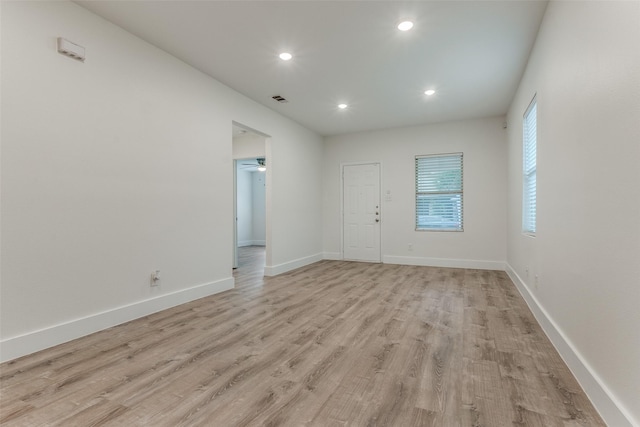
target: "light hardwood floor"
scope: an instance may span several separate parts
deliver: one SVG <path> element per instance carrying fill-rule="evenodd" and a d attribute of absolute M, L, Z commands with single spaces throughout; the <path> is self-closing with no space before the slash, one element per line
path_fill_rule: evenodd
<path fill-rule="evenodd" d="M 541 330 L 505 272 L 325 261 L 273 278 L 262 278 L 264 250 L 248 247 L 242 252 L 236 278 L 236 289 L 189 303 L 0 365 L 0 423 L 4 426 L 304 426 L 491 426 L 604 426 L 590 402 Z"/>

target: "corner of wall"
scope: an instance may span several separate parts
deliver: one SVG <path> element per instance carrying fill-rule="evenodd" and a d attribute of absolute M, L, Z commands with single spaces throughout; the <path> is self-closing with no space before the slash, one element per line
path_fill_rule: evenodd
<path fill-rule="evenodd" d="M 575 348 L 567 337 L 546 311 L 513 268 L 507 262 L 506 267 L 507 273 L 545 333 L 581 386 L 596 409 L 608 425 L 619 427 L 638 427 L 632 421 L 631 417 L 613 395 L 603 382 Z"/>
<path fill-rule="evenodd" d="M 309 265 L 322 260 L 324 255 L 321 253 L 297 259 L 291 261 L 276 265 L 269 265 L 265 266 L 264 271 L 264 276 L 276 276 L 293 270 L 299 268 Z"/>
<path fill-rule="evenodd" d="M 343 260 L 342 253 L 338 252 L 323 252 L 323 256 L 322 259 L 325 260 Z"/>

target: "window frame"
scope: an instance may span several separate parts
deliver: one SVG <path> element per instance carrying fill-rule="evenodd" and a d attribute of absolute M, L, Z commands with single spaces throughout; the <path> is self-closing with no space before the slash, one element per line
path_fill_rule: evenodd
<path fill-rule="evenodd" d="M 534 96 L 523 115 L 522 169 L 522 233 L 527 236 L 535 237 L 537 232 L 537 133 L 538 128 L 537 123 L 537 95 Z"/>
<path fill-rule="evenodd" d="M 414 217 L 415 231 L 424 232 L 464 232 L 464 152 L 455 152 L 453 153 L 447 153 L 420 155 L 415 155 L 415 194 Z M 442 158 L 444 157 L 454 157 L 459 158 L 460 174 L 459 189 L 448 190 L 444 191 L 436 190 L 427 191 L 420 189 L 419 174 L 426 172 L 420 170 L 419 160 L 427 158 Z M 421 225 L 419 208 L 420 204 L 419 200 L 421 196 L 445 196 L 452 195 L 459 196 L 459 208 L 456 210 L 460 213 L 457 227 L 437 227 L 426 225 Z M 431 172 L 438 172 L 440 169 L 435 169 Z"/>

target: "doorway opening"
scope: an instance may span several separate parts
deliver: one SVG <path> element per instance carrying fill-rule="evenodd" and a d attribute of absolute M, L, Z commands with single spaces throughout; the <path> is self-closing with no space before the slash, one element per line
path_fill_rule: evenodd
<path fill-rule="evenodd" d="M 233 273 L 236 288 L 241 288 L 261 286 L 264 282 L 256 279 L 264 277 L 264 272 L 266 248 L 263 246 L 245 246 L 243 247 L 238 247 L 238 264 Z"/>
<path fill-rule="evenodd" d="M 242 261 L 245 266 L 248 262 L 261 264 L 254 266 L 263 272 L 269 250 L 269 244 L 267 236 L 268 224 L 268 203 L 269 193 L 267 189 L 269 162 L 267 156 L 267 145 L 269 137 L 259 132 L 233 122 L 233 139 L 232 143 L 233 163 L 233 241 L 232 245 L 233 253 L 233 268 L 237 269 Z M 246 256 L 249 250 L 238 251 L 243 248 L 255 248 L 251 256 Z"/>

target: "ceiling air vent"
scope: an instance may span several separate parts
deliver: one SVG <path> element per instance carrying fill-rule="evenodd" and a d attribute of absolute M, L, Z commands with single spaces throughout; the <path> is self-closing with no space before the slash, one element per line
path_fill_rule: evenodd
<path fill-rule="evenodd" d="M 271 97 L 273 99 L 280 103 L 287 103 L 288 101 L 283 97 L 279 95 L 275 95 Z"/>
<path fill-rule="evenodd" d="M 57 37 L 57 49 L 59 53 L 80 61 L 83 62 L 85 61 L 85 48 L 61 37 Z"/>

